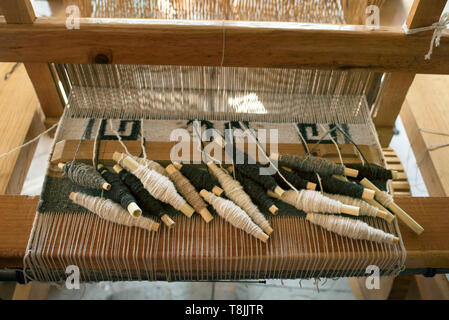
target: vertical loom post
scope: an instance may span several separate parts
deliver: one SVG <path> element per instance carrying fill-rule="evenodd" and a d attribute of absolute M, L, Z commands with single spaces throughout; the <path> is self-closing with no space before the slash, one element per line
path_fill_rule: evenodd
<path fill-rule="evenodd" d="M 390 143 L 393 136 L 393 130 L 394 124 L 399 114 L 409 89 L 415 77 L 415 73 L 394 73 L 386 75 L 377 98 L 372 109 L 372 116 L 382 147 L 387 147 Z M 447 1 L 445 0 L 415 0 L 406 21 L 406 25 L 410 29 L 429 26 L 438 21 L 443 11 Z M 426 52 L 422 52 L 422 57 L 423 63 Z M 432 35 L 432 32 L 429 32 L 429 42 Z"/>
<path fill-rule="evenodd" d="M 52 119 L 59 118 L 63 112 L 63 105 L 62 100 L 51 70 L 47 63 L 25 63 L 25 67 L 39 99 L 41 107 L 45 115 L 49 122 L 45 122 L 47 127 L 51 126 Z M 1 10 L 8 24 L 33 24 L 36 17 L 32 6 L 30 0 L 0 0 L 0 6 Z"/>

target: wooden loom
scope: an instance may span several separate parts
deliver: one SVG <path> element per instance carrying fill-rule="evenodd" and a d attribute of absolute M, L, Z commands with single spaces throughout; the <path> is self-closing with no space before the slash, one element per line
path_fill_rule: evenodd
<path fill-rule="evenodd" d="M 23 61 L 35 87 L 48 123 L 52 122 L 62 114 L 63 109 L 58 89 L 54 83 L 50 63 L 87 63 L 201 65 L 213 66 L 218 64 L 217 56 L 221 56 L 221 44 L 222 22 L 190 22 L 183 25 L 168 21 L 135 21 L 104 19 L 99 25 L 89 18 L 82 18 L 81 29 L 74 32 L 65 28 L 65 20 L 35 18 L 29 0 L 8 0 L 2 2 L 1 12 L 6 18 L 6 24 L 0 24 L 0 61 Z M 442 37 L 440 47 L 435 50 L 429 62 L 423 58 L 428 49 L 431 33 L 427 32 L 407 37 L 400 28 L 388 27 L 372 30 L 363 26 L 347 25 L 343 26 L 331 25 L 258 23 L 256 29 L 253 22 L 233 22 L 226 26 L 227 37 L 225 66 L 252 67 L 310 68 L 340 70 L 357 70 L 391 72 L 391 77 L 384 84 L 384 99 L 377 102 L 377 115 L 374 120 L 381 142 L 387 146 L 392 135 L 392 128 L 408 89 L 416 73 L 449 73 L 449 39 L 446 34 Z M 397 203 L 421 223 L 426 231 L 419 237 L 402 227 L 404 243 L 407 250 L 406 271 L 410 273 L 422 273 L 427 267 L 443 271 L 449 267 L 449 247 L 445 239 L 449 226 L 444 216 L 448 201 L 444 198 L 402 198 Z M 21 267 L 25 248 L 35 211 L 37 199 L 18 196 L 2 196 L 0 204 L 3 208 L 0 227 L 0 265 L 7 267 Z M 415 28 L 430 25 L 438 20 L 446 1 L 437 0 L 429 1 L 416 0 L 407 20 L 408 28 Z M 67 140 L 63 146 L 57 146 L 59 154 L 54 160 L 69 159 L 74 149 L 73 142 Z M 149 150 L 161 150 L 159 161 L 167 161 L 170 144 L 152 146 Z M 103 159 L 110 159 L 109 153 L 113 152 L 115 145 L 102 144 Z M 201 50 L 189 53 L 191 38 Z M 281 146 L 279 151 L 301 150 L 292 146 Z M 319 155 L 324 156 L 329 153 L 324 145 L 319 151 Z M 345 162 L 355 158 L 354 154 L 346 154 Z M 93 149 L 86 145 L 86 152 Z M 85 158 L 89 159 L 91 155 L 86 153 Z"/>

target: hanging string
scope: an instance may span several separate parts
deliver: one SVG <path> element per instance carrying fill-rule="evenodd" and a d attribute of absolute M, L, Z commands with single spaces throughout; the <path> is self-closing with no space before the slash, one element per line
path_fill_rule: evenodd
<path fill-rule="evenodd" d="M 201 190 L 200 195 L 210 204 L 211 204 L 218 214 L 232 225 L 237 228 L 241 229 L 264 242 L 268 241 L 268 235 L 263 232 L 259 226 L 254 223 L 242 209 L 233 202 L 216 196 L 213 194 L 205 190 Z"/>
<path fill-rule="evenodd" d="M 119 142 L 122 146 L 124 149 L 127 155 L 131 155 L 125 144 L 123 143 L 122 138 L 119 133 L 119 132 L 114 129 L 112 119 L 109 119 L 109 122 L 111 129 L 116 136 Z"/>
<path fill-rule="evenodd" d="M 34 138 L 21 145 L 16 147 L 5 153 L 1 154 L 0 155 L 0 159 L 9 155 L 31 144 L 40 139 L 40 138 L 48 133 L 58 126 L 61 120 L 58 121 L 58 122 L 54 124 L 49 128 Z"/>
<path fill-rule="evenodd" d="M 310 155 L 311 153 L 311 152 L 308 147 L 307 143 L 298 127 L 299 124 L 293 124 L 293 126 L 296 130 L 299 136 L 301 142 L 306 152 L 306 154 Z"/>
<path fill-rule="evenodd" d="M 430 45 L 429 51 L 425 56 L 425 60 L 430 60 L 432 55 L 434 46 L 439 47 L 442 34 L 444 30 L 448 28 L 449 22 L 449 13 L 444 13 L 438 22 L 434 23 L 430 26 L 418 28 L 409 29 L 406 23 L 403 24 L 403 29 L 406 35 L 414 34 L 427 31 L 434 30 Z"/>
<path fill-rule="evenodd" d="M 99 144 L 99 139 L 101 128 L 101 123 L 103 120 L 104 119 L 100 119 L 100 122 L 98 126 L 94 141 L 93 150 L 93 155 L 92 164 L 94 168 L 97 168 L 98 162 L 98 155 L 100 143 Z"/>
<path fill-rule="evenodd" d="M 280 167 L 279 166 L 279 171 L 284 177 L 286 179 L 297 189 L 299 190 L 303 189 L 307 189 L 308 185 L 308 181 L 305 180 L 300 177 L 294 172 L 290 172 Z M 275 177 L 276 182 L 283 188 L 289 188 L 289 185 L 285 183 L 285 182 L 280 176 L 277 172 L 274 177 Z"/>
<path fill-rule="evenodd" d="M 70 199 L 75 203 L 85 208 L 103 219 L 122 225 L 142 228 L 151 231 L 158 231 L 159 224 L 149 218 L 143 217 L 138 218 L 133 217 L 118 204 L 111 200 L 92 196 L 83 193 L 73 192 L 70 195 Z"/>
<path fill-rule="evenodd" d="M 140 121 L 141 133 L 141 146 L 143 155 L 143 159 L 147 160 L 147 154 L 145 146 L 144 128 L 144 122 L 143 117 Z"/>

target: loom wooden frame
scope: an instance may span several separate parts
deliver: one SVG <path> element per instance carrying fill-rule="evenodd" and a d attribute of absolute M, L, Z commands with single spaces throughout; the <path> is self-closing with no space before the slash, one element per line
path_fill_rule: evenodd
<path fill-rule="evenodd" d="M 223 53 L 223 22 L 178 22 L 120 19 L 82 19 L 81 30 L 66 30 L 64 21 L 55 19 L 36 19 L 29 0 L 2 0 L 0 11 L 6 16 L 7 23 L 0 23 L 0 61 L 24 61 L 49 122 L 53 122 L 61 115 L 63 110 L 60 93 L 48 63 L 93 63 L 136 64 L 163 64 L 256 67 L 308 68 L 343 70 L 357 70 L 391 72 L 392 76 L 388 84 L 384 84 L 385 95 L 383 101 L 376 101 L 379 120 L 374 119 L 381 139 L 386 145 L 391 138 L 393 125 L 409 87 L 416 73 L 428 73 L 449 74 L 449 34 L 444 32 L 439 49 L 435 49 L 431 61 L 425 61 L 424 56 L 429 48 L 431 31 L 407 37 L 400 28 L 382 28 L 375 30 L 360 26 L 339 26 L 287 23 L 283 24 L 226 22 L 226 35 L 225 58 L 222 65 L 220 60 Z M 430 25 L 437 21 L 444 7 L 445 0 L 415 0 L 407 21 L 409 29 Z M 423 252 L 418 259 L 421 267 L 448 267 L 449 251 L 441 246 L 442 238 L 428 246 L 422 247 Z M 24 197 L 3 196 L 0 205 L 6 210 L 22 203 Z M 404 205 L 415 203 L 420 200 L 404 199 Z M 443 198 L 439 198 L 437 203 L 448 202 Z M 0 235 L 11 235 L 6 232 Z M 6 253 L 0 250 L 0 255 Z"/>

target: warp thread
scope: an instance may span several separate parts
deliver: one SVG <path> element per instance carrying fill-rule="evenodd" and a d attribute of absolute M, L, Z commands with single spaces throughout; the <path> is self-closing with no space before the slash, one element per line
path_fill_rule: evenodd
<path fill-rule="evenodd" d="M 370 226 L 366 223 L 360 220 L 351 219 L 346 217 L 326 215 L 316 214 L 307 214 L 307 220 L 314 224 L 321 226 L 327 230 L 349 238 L 356 239 L 367 240 L 381 243 L 394 244 L 395 240 L 395 236 Z"/>
<path fill-rule="evenodd" d="M 143 212 L 142 211 L 143 216 L 151 215 L 152 216 L 161 217 L 164 215 L 162 206 L 159 200 L 155 199 L 145 188 L 141 181 L 137 177 L 131 173 L 124 169 L 118 173 L 121 180 L 132 192 L 137 199 L 140 206 L 142 206 Z"/>
<path fill-rule="evenodd" d="M 134 197 L 131 193 L 127 186 L 123 184 L 120 178 L 114 173 L 110 171 L 105 167 L 101 167 L 100 173 L 105 180 L 111 185 L 111 189 L 106 192 L 110 199 L 116 202 L 121 204 L 121 206 L 126 210 L 131 203 L 138 203 Z"/>
<path fill-rule="evenodd" d="M 362 179 L 364 177 L 372 181 L 375 180 L 380 180 L 384 181 L 389 180 L 393 178 L 392 173 L 392 171 L 375 165 L 369 164 L 361 165 L 363 164 L 349 164 L 345 166 L 359 171 L 358 178 Z"/>
<path fill-rule="evenodd" d="M 324 193 L 325 196 L 335 200 L 339 201 L 344 204 L 355 206 L 360 208 L 359 213 L 359 215 L 366 216 L 376 217 L 378 210 L 377 208 L 364 201 L 360 199 L 355 198 L 343 195 Z"/>
<path fill-rule="evenodd" d="M 243 175 L 239 172 L 236 172 L 236 179 L 240 182 L 244 189 L 254 202 L 263 210 L 268 211 L 274 204 L 270 197 L 266 193 L 263 187 L 249 178 Z"/>
<path fill-rule="evenodd" d="M 220 168 L 214 165 L 210 166 L 212 173 L 216 176 L 223 188 L 228 198 L 235 202 L 239 206 L 252 218 L 254 222 L 260 226 L 264 230 L 268 229 L 267 228 L 271 229 L 270 224 L 264 216 L 258 209 L 252 201 L 248 194 L 244 192 L 242 185 L 231 177 Z"/>
<path fill-rule="evenodd" d="M 302 190 L 298 192 L 293 190 L 288 190 L 283 193 L 280 199 L 287 203 L 292 205 L 298 209 L 306 212 L 321 213 L 328 213 L 339 214 L 341 213 L 342 203 L 340 202 L 322 195 L 320 192 L 309 190 Z"/>
<path fill-rule="evenodd" d="M 278 169 L 280 173 L 283 177 L 298 190 L 302 189 L 306 189 L 308 181 L 305 180 L 298 176 L 295 172 L 291 172 L 279 167 Z M 290 187 L 279 174 L 279 173 L 276 173 L 274 177 L 279 186 L 286 189 L 290 189 Z"/>
<path fill-rule="evenodd" d="M 168 204 L 172 205 L 175 209 L 180 210 L 187 203 L 178 193 L 173 183 L 170 179 L 163 175 L 140 164 L 138 166 L 132 173 L 141 180 L 142 183 L 152 196 L 161 201 Z M 118 161 L 118 162 L 123 167 L 123 160 L 125 156 L 123 153 Z"/>
<path fill-rule="evenodd" d="M 63 175 L 69 178 L 73 182 L 81 186 L 93 189 L 101 190 L 103 185 L 107 182 L 92 166 L 83 163 L 72 161 L 70 161 L 65 163 L 62 169 L 63 171 Z"/>
<path fill-rule="evenodd" d="M 336 175 L 344 175 L 344 166 L 332 162 L 326 159 L 316 157 L 308 156 L 300 156 L 284 154 L 280 154 L 278 160 L 281 165 L 289 167 L 295 169 L 299 171 L 310 172 L 315 172 L 323 176 Z"/>
<path fill-rule="evenodd" d="M 254 164 L 236 164 L 235 166 L 234 164 L 234 169 L 241 174 L 251 179 L 257 183 L 263 186 L 266 190 L 270 190 L 275 191 L 276 187 L 278 187 L 278 186 L 275 180 L 272 176 L 268 175 L 260 175 L 260 168 L 258 165 Z"/>
<path fill-rule="evenodd" d="M 231 201 L 220 197 L 215 196 L 213 193 L 206 191 L 203 192 L 205 200 L 210 204 L 211 204 L 216 211 L 220 216 L 231 224 L 235 227 L 243 230 L 249 234 L 258 238 L 262 237 L 262 238 L 267 236 L 265 234 L 258 225 L 256 225 L 246 213 L 241 208 Z"/>
<path fill-rule="evenodd" d="M 190 180 L 190 182 L 198 191 L 204 189 L 208 191 L 210 191 L 214 188 L 213 177 L 206 171 L 190 166 L 184 166 L 186 165 L 182 166 L 180 170 L 183 175 Z"/>
<path fill-rule="evenodd" d="M 174 170 L 172 173 L 168 173 L 170 178 L 175 184 L 178 190 L 181 194 L 187 201 L 187 202 L 191 204 L 194 209 L 198 212 L 207 207 L 206 203 L 203 200 L 198 193 L 195 188 L 186 177 L 183 176 L 178 170 Z"/>
<path fill-rule="evenodd" d="M 122 225 L 133 227 L 137 227 L 152 231 L 152 228 L 155 222 L 149 218 L 141 217 L 137 218 L 133 217 L 118 204 L 108 199 L 96 197 L 81 193 L 73 193 L 73 202 L 83 207 L 96 214 L 103 219 Z"/>
<path fill-rule="evenodd" d="M 298 175 L 303 178 L 310 181 L 322 186 L 323 191 L 334 194 L 340 194 L 348 196 L 355 198 L 362 198 L 363 193 L 364 191 L 364 187 L 353 183 L 339 180 L 330 176 L 320 176 L 321 185 L 316 174 L 307 172 L 297 172 Z"/>
<path fill-rule="evenodd" d="M 165 168 L 158 163 L 152 160 L 138 157 L 136 156 L 130 156 L 137 162 L 141 165 L 146 167 L 151 170 L 153 170 L 164 176 L 169 177 L 168 173 L 166 172 Z"/>

